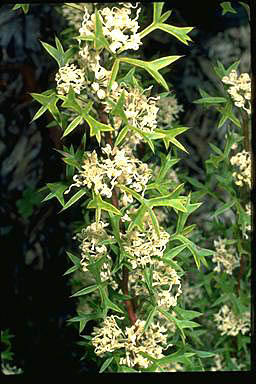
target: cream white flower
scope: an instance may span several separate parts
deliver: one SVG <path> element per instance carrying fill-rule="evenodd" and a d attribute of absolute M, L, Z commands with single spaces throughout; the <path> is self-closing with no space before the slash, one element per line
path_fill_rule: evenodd
<path fill-rule="evenodd" d="M 156 104 L 159 97 L 146 97 L 145 92 L 149 91 L 152 87 L 144 90 L 144 91 L 139 88 L 135 88 L 123 83 L 118 86 L 113 87 L 109 95 L 109 98 L 116 103 L 117 103 L 123 91 L 124 93 L 124 103 L 123 108 L 129 124 L 140 129 L 145 132 L 152 132 L 156 129 L 157 125 L 157 115 L 159 108 Z M 144 139 L 136 132 L 132 132 L 128 138 L 128 146 L 132 148 Z M 120 128 L 121 121 L 119 117 L 114 117 L 114 126 L 116 130 Z M 108 114 L 113 106 L 105 102 L 105 110 Z"/>
<path fill-rule="evenodd" d="M 250 77 L 248 73 L 243 73 L 238 77 L 236 70 L 232 70 L 229 75 L 222 78 L 222 82 L 226 84 L 231 85 L 228 91 L 232 98 L 235 102 L 235 105 L 244 109 L 249 114 L 251 114 L 251 81 Z"/>
<path fill-rule="evenodd" d="M 143 333 L 145 321 L 138 319 L 135 324 L 130 327 L 126 327 L 124 332 L 120 329 L 115 320 L 115 318 L 122 319 L 112 315 L 106 317 L 101 328 L 94 328 L 92 343 L 95 348 L 95 353 L 100 356 L 107 352 L 112 352 L 123 347 L 125 350 L 125 356 L 120 358 L 119 365 L 126 365 L 130 367 L 146 368 L 151 365 L 151 361 L 141 355 L 140 352 L 145 352 L 149 354 L 154 358 L 158 359 L 164 356 L 162 352 L 167 340 L 166 328 L 158 323 L 151 323 L 147 330 Z"/>
<path fill-rule="evenodd" d="M 242 317 L 237 317 L 227 305 L 223 305 L 217 314 L 214 315 L 214 319 L 217 324 L 217 328 L 221 331 L 221 335 L 227 334 L 228 335 L 235 336 L 240 332 L 244 335 L 250 331 L 250 313 L 249 311 L 244 313 Z"/>
<path fill-rule="evenodd" d="M 218 240 L 214 240 L 214 245 L 216 249 L 216 253 L 213 255 L 212 260 L 215 263 L 217 263 L 217 265 L 214 269 L 214 271 L 221 272 L 222 268 L 227 274 L 232 275 L 234 269 L 240 266 L 240 259 L 235 247 L 232 245 L 227 246 L 225 240 L 219 237 L 218 236 Z"/>
<path fill-rule="evenodd" d="M 66 64 L 65 66 L 60 68 L 55 77 L 55 79 L 57 83 L 57 93 L 63 95 L 67 94 L 69 92 L 70 86 L 72 86 L 74 90 L 75 93 L 80 94 L 82 88 L 83 88 L 85 80 L 84 75 L 81 69 L 78 69 L 74 64 L 68 65 L 70 64 Z"/>
<path fill-rule="evenodd" d="M 178 118 L 179 113 L 183 111 L 183 106 L 178 104 L 178 102 L 175 96 L 173 95 L 163 98 L 158 99 L 157 105 L 159 109 L 157 116 L 157 121 L 160 126 L 172 125 L 173 121 L 174 121 Z"/>
<path fill-rule="evenodd" d="M 96 151 L 87 154 L 87 155 L 82 166 L 82 170 L 78 174 L 73 177 L 74 182 L 65 193 L 69 192 L 72 186 L 85 187 L 93 189 L 96 194 L 100 194 L 109 198 L 111 197 L 113 188 L 119 183 L 125 185 L 129 185 L 129 187 L 143 193 L 147 183 L 151 175 L 151 171 L 148 166 L 137 159 L 133 156 L 127 156 L 127 152 L 125 148 L 121 149 L 117 147 L 111 148 L 108 143 L 102 150 L 107 156 L 107 158 L 98 158 Z"/>
<path fill-rule="evenodd" d="M 232 176 L 233 176 L 235 180 L 235 184 L 239 186 L 248 185 L 250 189 L 251 187 L 251 157 L 250 153 L 243 150 L 244 151 L 238 153 L 230 159 L 230 163 L 238 168 L 238 171 L 233 172 Z"/>

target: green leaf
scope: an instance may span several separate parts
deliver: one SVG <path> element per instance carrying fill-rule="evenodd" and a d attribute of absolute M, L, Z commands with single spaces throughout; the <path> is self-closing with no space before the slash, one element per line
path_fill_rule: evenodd
<path fill-rule="evenodd" d="M 103 317 L 102 312 L 100 311 L 95 311 L 97 312 L 86 314 L 82 314 L 84 313 L 80 312 L 79 316 L 77 316 L 66 321 L 71 322 L 80 322 L 80 327 L 79 332 L 81 333 L 86 325 L 88 321 L 95 320 Z"/>
<path fill-rule="evenodd" d="M 60 114 L 56 106 L 56 104 L 58 100 L 58 98 L 55 92 L 51 90 L 51 92 L 45 92 L 41 94 L 34 93 L 30 93 L 31 96 L 41 104 L 42 104 L 44 108 L 41 107 L 37 112 L 31 121 L 32 122 L 36 120 L 38 118 L 47 110 L 49 110 L 55 119 L 59 122 L 60 120 Z"/>
<path fill-rule="evenodd" d="M 183 330 L 180 326 L 175 316 L 172 315 L 167 311 L 161 307 L 157 307 L 158 311 L 163 315 L 170 321 L 174 323 L 176 323 L 175 324 L 180 332 L 183 343 L 184 344 L 185 344 L 185 340 L 186 338 L 185 334 Z"/>
<path fill-rule="evenodd" d="M 198 312 L 199 311 L 186 310 L 180 307 L 176 306 L 172 309 L 181 317 L 186 320 L 190 320 L 195 318 L 196 317 L 202 316 L 202 313 Z"/>
<path fill-rule="evenodd" d="M 70 296 L 71 297 L 75 297 L 85 295 L 94 291 L 98 289 L 98 285 L 96 284 L 94 285 L 92 285 L 82 289 Z"/>
<path fill-rule="evenodd" d="M 49 44 L 41 41 L 39 40 L 40 42 L 48 53 L 57 61 L 59 68 L 63 67 L 65 65 L 63 56 L 60 51 L 59 51 L 55 48 Z"/>
<path fill-rule="evenodd" d="M 56 182 L 58 183 L 48 183 L 46 184 L 47 186 L 51 191 L 51 193 L 46 196 L 42 201 L 43 202 L 51 199 L 55 197 L 56 197 L 63 207 L 64 205 L 64 199 L 63 195 L 64 191 L 68 188 L 68 186 L 63 184 L 64 183 L 60 183 Z"/>
<path fill-rule="evenodd" d="M 160 20 L 161 15 L 163 6 L 164 6 L 164 2 L 154 2 L 153 5 L 153 21 L 154 23 L 158 23 Z"/>
<path fill-rule="evenodd" d="M 27 15 L 28 9 L 29 11 L 30 4 L 22 4 L 18 3 L 20 4 L 15 4 L 13 8 L 12 9 L 12 10 L 16 10 L 17 9 L 22 8 L 22 9 L 25 15 L 26 13 Z"/>
<path fill-rule="evenodd" d="M 168 91 L 169 89 L 167 84 L 162 76 L 158 71 L 160 69 L 170 64 L 180 58 L 182 56 L 167 56 L 169 57 L 165 57 L 149 62 L 131 58 L 123 57 L 120 58 L 120 61 L 128 63 L 132 65 L 140 67 L 144 69 L 160 84 Z"/>
<path fill-rule="evenodd" d="M 128 227 L 127 232 L 130 232 L 136 226 L 142 231 L 144 231 L 144 227 L 143 222 L 144 216 L 147 210 L 147 208 L 143 203 L 136 212 L 135 215 L 131 215 L 132 217 L 133 218 Z"/>
<path fill-rule="evenodd" d="M 201 358 L 207 358 L 215 356 L 215 353 L 211 352 L 204 351 L 198 350 L 194 350 L 193 348 L 193 352 L 197 353 L 195 354 L 197 355 Z"/>
<path fill-rule="evenodd" d="M 130 194 L 137 200 L 141 203 L 143 204 L 144 200 L 144 199 L 140 194 L 136 192 L 132 189 L 126 186 L 121 184 L 120 184 L 115 185 L 120 189 L 126 192 L 126 193 Z"/>
<path fill-rule="evenodd" d="M 77 116 L 68 126 L 64 132 L 62 136 L 62 138 L 66 136 L 70 133 L 83 121 L 83 117 L 81 116 Z"/>
<path fill-rule="evenodd" d="M 64 211 L 65 210 L 70 207 L 75 203 L 84 195 L 88 192 L 87 191 L 83 189 L 81 189 L 77 192 L 76 192 L 74 196 L 72 196 L 70 200 L 64 204 L 64 205 L 61 211 L 60 212 Z"/>
<path fill-rule="evenodd" d="M 157 71 L 169 65 L 183 56 L 168 56 L 166 57 L 160 58 L 147 63 L 149 67 Z"/>
<path fill-rule="evenodd" d="M 227 99 L 223 97 L 206 97 L 193 101 L 193 103 L 200 104 L 213 104 L 226 103 L 227 101 Z"/>
<path fill-rule="evenodd" d="M 63 275 L 63 276 L 74 272 L 75 271 L 80 268 L 80 259 L 72 254 L 70 252 L 66 251 L 67 254 L 70 259 L 73 263 L 74 265 L 66 271 Z"/>
<path fill-rule="evenodd" d="M 114 356 L 107 358 L 102 365 L 99 371 L 99 373 L 100 373 L 104 372 L 114 359 Z"/>
<path fill-rule="evenodd" d="M 124 313 L 124 311 L 111 301 L 108 297 L 107 295 L 104 300 L 104 304 L 107 308 L 112 310 L 116 312 L 123 313 Z"/>
<path fill-rule="evenodd" d="M 222 8 L 222 15 L 224 15 L 229 12 L 231 13 L 235 13 L 235 14 L 237 13 L 235 9 L 232 7 L 230 2 L 224 2 L 220 4 Z"/>
<path fill-rule="evenodd" d="M 160 153 L 161 164 L 159 172 L 156 178 L 156 183 L 160 183 L 165 177 L 169 169 L 178 162 L 179 162 L 179 159 L 175 158 L 172 158 L 172 160 L 169 152 L 167 156 L 162 153 Z"/>
<path fill-rule="evenodd" d="M 173 362 L 183 362 L 184 364 L 184 358 L 189 358 L 195 355 L 195 353 L 188 352 L 184 353 L 185 352 L 179 354 L 179 350 L 178 352 L 172 354 L 164 357 L 162 358 L 157 360 L 157 364 L 161 365 L 165 365 L 170 363 Z"/>
<path fill-rule="evenodd" d="M 221 148 L 219 148 L 213 144 L 209 143 L 210 146 L 212 150 L 216 152 L 218 155 L 223 156 L 223 152 L 219 149 Z"/>
<path fill-rule="evenodd" d="M 221 205 L 211 216 L 211 218 L 214 218 L 218 216 L 227 210 L 228 210 L 234 205 L 236 201 L 234 200 L 227 202 Z"/>
<path fill-rule="evenodd" d="M 186 245 L 182 244 L 184 245 L 180 245 L 173 248 L 164 253 L 164 258 L 172 259 L 176 256 L 186 248 Z"/>
<path fill-rule="evenodd" d="M 58 95 L 58 96 L 63 102 L 61 106 L 63 108 L 67 108 L 72 110 L 77 113 L 77 114 L 82 115 L 83 112 L 81 107 L 77 101 L 76 98 L 75 93 L 72 87 L 71 88 L 70 86 L 69 91 L 67 96 Z"/>
<path fill-rule="evenodd" d="M 76 266 L 80 266 L 80 259 L 76 256 L 71 253 L 72 252 L 66 251 L 67 254 L 69 258 Z"/>
<path fill-rule="evenodd" d="M 179 214 L 177 223 L 176 227 L 176 231 L 177 233 L 183 231 L 184 231 L 184 227 L 187 220 L 190 214 L 200 207 L 202 203 L 195 203 L 191 204 L 190 201 L 190 195 L 191 197 L 190 193 L 187 199 L 185 207 L 186 211 L 187 212 L 181 212 L 183 213 Z M 188 230 L 187 228 L 186 230 Z"/>
<path fill-rule="evenodd" d="M 87 206 L 87 208 L 101 209 L 109 212 L 115 215 L 122 215 L 120 211 L 113 205 L 102 200 L 101 196 L 99 195 L 95 195 L 94 199 L 89 202 Z"/>
<path fill-rule="evenodd" d="M 57 36 L 55 36 L 55 42 L 57 50 L 62 54 L 64 54 L 64 51 L 59 39 L 58 40 Z"/>
<path fill-rule="evenodd" d="M 113 115 L 119 116 L 124 122 L 126 124 L 128 124 L 128 120 L 123 109 L 124 102 L 125 100 L 124 92 L 123 90 L 120 96 L 116 105 L 112 109 L 110 113 Z M 128 131 L 128 128 L 127 129 Z"/>
<path fill-rule="evenodd" d="M 159 21 L 161 22 L 159 23 L 164 23 L 170 16 L 172 12 L 172 10 L 170 10 L 166 12 L 161 16 Z"/>
<path fill-rule="evenodd" d="M 199 258 L 197 246 L 191 241 L 182 235 L 178 234 L 175 234 L 173 238 L 173 240 L 176 239 L 180 241 L 189 249 L 193 256 L 198 269 L 200 268 L 200 258 Z"/>
<path fill-rule="evenodd" d="M 95 50 L 99 50 L 103 48 L 105 48 L 111 52 L 109 49 L 109 44 L 107 40 L 104 35 L 102 27 L 102 22 L 101 22 L 98 10 L 96 8 L 95 15 L 95 33 L 94 48 Z"/>
<path fill-rule="evenodd" d="M 153 210 L 152 209 L 148 209 L 148 212 L 151 218 L 152 225 L 158 237 L 159 239 L 160 237 L 160 230 L 158 221 L 156 216 Z"/>
<path fill-rule="evenodd" d="M 215 67 L 214 68 L 215 73 L 217 74 L 220 79 L 221 79 L 226 75 L 226 71 L 225 68 L 222 63 L 218 60 L 217 61 L 217 66 Z"/>
<path fill-rule="evenodd" d="M 88 124 L 90 128 L 90 136 L 96 136 L 96 138 L 99 144 L 100 144 L 101 138 L 101 132 L 109 131 L 113 131 L 114 129 L 110 126 L 99 122 L 89 115 L 85 116 L 84 117 Z"/>
<path fill-rule="evenodd" d="M 79 267 L 78 267 L 75 265 L 71 267 L 64 273 L 63 274 L 64 277 L 66 275 L 72 273 L 79 269 Z"/>
<path fill-rule="evenodd" d="M 174 36 L 180 41 L 186 45 L 188 45 L 188 41 L 189 42 L 193 40 L 187 35 L 194 27 L 179 27 L 167 24 L 159 23 L 157 24 L 157 28 Z"/>
<path fill-rule="evenodd" d="M 186 208 L 184 206 L 184 198 L 182 197 L 175 199 L 176 198 L 171 199 L 169 195 L 169 194 L 165 196 L 161 196 L 149 199 L 148 201 L 147 199 L 147 204 L 149 207 L 162 206 L 167 206 L 172 207 L 178 210 L 183 212 L 187 212 Z"/>
<path fill-rule="evenodd" d="M 48 108 L 46 107 L 48 106 L 44 106 L 40 107 L 40 108 L 34 116 L 32 120 L 30 121 L 32 122 L 39 118 L 42 114 L 46 112 Z"/>
<path fill-rule="evenodd" d="M 157 311 L 156 307 L 152 307 L 148 314 L 143 330 L 144 331 L 141 333 L 145 333 L 149 327 L 152 322 Z M 152 282 L 152 276 L 151 277 L 151 284 Z M 144 277 L 145 275 L 145 270 L 144 272 Z M 152 273 L 150 274 L 152 275 Z"/>
<path fill-rule="evenodd" d="M 109 81 L 107 88 L 107 91 L 110 92 L 112 87 L 113 82 L 115 81 L 118 73 L 119 69 L 120 62 L 119 59 L 115 59 L 114 63 L 112 67 L 110 76 Z"/>
<path fill-rule="evenodd" d="M 170 142 L 172 143 L 183 151 L 184 151 L 187 153 L 188 153 L 186 149 L 184 147 L 179 141 L 175 139 L 176 136 L 181 134 L 189 129 L 188 127 L 178 127 L 167 130 L 165 129 L 156 129 L 155 132 L 163 134 L 164 136 L 163 140 L 167 150 L 169 148 L 169 144 Z"/>
<path fill-rule="evenodd" d="M 118 146 L 125 138 L 129 130 L 128 126 L 124 126 L 126 127 L 122 128 L 117 137 L 115 141 L 115 146 Z"/>
<path fill-rule="evenodd" d="M 228 101 L 226 105 L 223 107 L 217 106 L 216 109 L 221 113 L 221 117 L 218 124 L 217 128 L 220 128 L 228 119 L 232 121 L 234 124 L 240 128 L 241 126 L 241 124 L 239 120 L 233 113 L 233 103 L 230 101 Z"/>

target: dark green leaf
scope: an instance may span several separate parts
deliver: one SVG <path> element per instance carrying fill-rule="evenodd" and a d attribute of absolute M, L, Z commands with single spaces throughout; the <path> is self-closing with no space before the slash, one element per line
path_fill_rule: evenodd
<path fill-rule="evenodd" d="M 94 285 L 92 285 L 82 289 L 72 295 L 71 296 L 71 297 L 75 297 L 85 295 L 94 291 L 98 289 L 98 285 L 96 284 Z"/>
<path fill-rule="evenodd" d="M 66 209 L 70 207 L 75 203 L 84 195 L 88 192 L 87 191 L 83 189 L 81 189 L 77 192 L 76 192 L 74 196 L 72 196 L 70 200 L 64 204 L 64 205 L 61 211 L 59 212 L 61 212 Z"/>
<path fill-rule="evenodd" d="M 74 130 L 83 120 L 82 116 L 77 116 L 68 126 L 64 132 L 62 136 L 62 138 L 66 136 Z"/>
<path fill-rule="evenodd" d="M 232 7 L 230 2 L 224 2 L 220 4 L 222 8 L 222 15 L 224 15 L 229 12 L 231 13 L 235 13 L 235 14 L 237 13 L 235 9 Z"/>
<path fill-rule="evenodd" d="M 113 361 L 114 357 L 114 356 L 107 358 L 102 365 L 99 372 L 100 373 L 104 372 L 111 363 Z"/>

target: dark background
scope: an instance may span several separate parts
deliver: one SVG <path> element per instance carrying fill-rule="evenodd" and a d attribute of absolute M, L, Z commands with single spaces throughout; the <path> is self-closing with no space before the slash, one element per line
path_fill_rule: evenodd
<path fill-rule="evenodd" d="M 32 215 L 27 219 L 22 218 L 17 208 L 17 203 L 26 187 L 39 188 L 50 182 L 58 181 L 64 170 L 60 156 L 52 148 L 61 148 L 60 133 L 56 129 L 44 128 L 51 118 L 47 113 L 33 123 L 29 123 L 40 105 L 31 100 L 28 92 L 40 93 L 54 86 L 54 75 L 57 69 L 56 64 L 41 47 L 38 40 L 50 43 L 66 26 L 65 21 L 50 4 L 32 5 L 26 16 L 20 11 L 11 11 L 12 5 L 7 4 L 0 7 L 0 138 L 1 174 L 1 245 L 2 319 L 2 329 L 9 328 L 14 337 L 13 342 L 14 364 L 23 369 L 25 375 L 41 377 L 50 373 L 75 378 L 97 371 L 91 361 L 80 360 L 84 352 L 76 343 L 79 339 L 78 331 L 72 326 L 67 326 L 66 320 L 76 315 L 75 301 L 69 298 L 71 290 L 67 277 L 61 276 L 70 266 L 64 251 L 72 246 L 72 229 L 69 223 L 80 218 L 81 214 L 76 207 L 59 214 L 60 206 L 56 199 L 34 206 Z M 164 11 L 172 5 L 173 13 L 168 23 L 181 26 L 195 26 L 190 35 L 194 43 L 185 46 L 169 35 L 156 32 L 145 39 L 144 52 L 146 59 L 158 53 L 162 56 L 179 54 L 186 56 L 165 76 L 172 84 L 179 102 L 185 107 L 181 117 L 182 124 L 193 127 L 192 133 L 185 134 L 184 143 L 190 153 L 189 157 L 183 154 L 183 166 L 189 170 L 189 174 L 199 178 L 203 177 L 202 163 L 208 156 L 208 141 L 221 140 L 221 133 L 212 132 L 217 116 L 213 111 L 206 111 L 191 102 L 199 97 L 198 86 L 214 94 L 218 86 L 212 72 L 212 61 L 218 57 L 226 67 L 242 57 L 244 72 L 250 72 L 250 32 L 247 14 L 236 0 L 231 3 L 238 13 L 221 16 L 220 1 L 172 1 L 165 4 Z M 224 42 L 229 47 L 226 51 L 218 46 Z M 80 140 L 74 135 L 71 140 Z M 148 4 L 150 14 L 152 5 Z"/>

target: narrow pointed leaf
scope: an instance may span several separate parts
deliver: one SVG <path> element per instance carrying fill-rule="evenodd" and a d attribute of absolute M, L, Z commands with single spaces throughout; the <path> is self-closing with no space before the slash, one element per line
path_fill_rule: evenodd
<path fill-rule="evenodd" d="M 153 23 L 157 23 L 161 20 L 160 19 L 162 13 L 162 9 L 164 5 L 164 2 L 154 2 L 153 5 Z"/>
<path fill-rule="evenodd" d="M 151 218 L 152 224 L 152 225 L 154 229 L 157 234 L 158 238 L 160 238 L 160 230 L 158 221 L 156 216 L 153 210 L 152 209 L 148 209 L 148 212 Z"/>
<path fill-rule="evenodd" d="M 179 40 L 186 45 L 188 45 L 188 42 L 193 40 L 187 35 L 193 28 L 194 27 L 179 27 L 167 24 L 162 23 L 158 23 L 157 26 L 157 28 L 161 29 L 161 30 L 170 34 L 174 36 Z"/>
<path fill-rule="evenodd" d="M 48 108 L 45 106 L 44 106 L 40 107 L 40 108 L 34 116 L 32 120 L 30 121 L 32 122 L 39 118 L 44 112 L 45 114 L 45 110 L 46 112 Z"/>
<path fill-rule="evenodd" d="M 109 44 L 107 40 L 104 35 L 102 27 L 102 22 L 101 22 L 98 10 L 96 8 L 95 17 L 95 40 L 94 47 L 96 50 L 100 50 L 101 48 L 105 48 L 109 50 Z"/>
<path fill-rule="evenodd" d="M 115 141 L 115 146 L 118 146 L 125 138 L 129 130 L 127 126 L 125 126 L 119 133 Z"/>
<path fill-rule="evenodd" d="M 94 291 L 98 289 L 98 285 L 96 284 L 94 285 L 92 285 L 88 287 L 82 289 L 72 295 L 71 296 L 71 297 L 75 297 L 85 295 Z"/>
<path fill-rule="evenodd" d="M 114 359 L 114 356 L 107 358 L 102 365 L 99 371 L 99 373 L 100 373 L 104 372 Z"/>
<path fill-rule="evenodd" d="M 81 116 L 77 116 L 68 126 L 64 132 L 62 136 L 62 138 L 66 136 L 70 133 L 83 121 L 83 117 Z"/>
<path fill-rule="evenodd" d="M 84 195 L 88 192 L 83 189 L 80 190 L 65 204 L 60 212 L 64 211 L 65 210 L 70 207 L 75 203 Z"/>
<path fill-rule="evenodd" d="M 166 57 L 160 58 L 147 63 L 151 65 L 149 66 L 151 67 L 157 71 L 169 65 L 183 56 L 168 56 Z"/>
<path fill-rule="evenodd" d="M 200 104 L 215 104 L 226 103 L 227 101 L 227 99 L 223 97 L 206 97 L 193 101 L 193 103 Z"/>
<path fill-rule="evenodd" d="M 107 91 L 110 92 L 112 87 L 112 85 L 116 79 L 119 69 L 120 62 L 119 59 L 116 59 L 113 65 L 111 70 L 110 79 L 107 87 Z"/>

